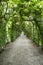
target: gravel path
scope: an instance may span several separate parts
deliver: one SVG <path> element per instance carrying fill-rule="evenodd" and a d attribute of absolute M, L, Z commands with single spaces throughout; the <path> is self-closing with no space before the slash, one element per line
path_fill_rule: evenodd
<path fill-rule="evenodd" d="M 5 49 L 3 53 L 0 54 L 0 65 L 43 65 L 43 54 L 39 48 L 34 45 L 32 41 L 28 39 L 25 35 L 23 35 L 18 38 L 17 39 L 15 42 L 8 44 L 8 45 Z"/>

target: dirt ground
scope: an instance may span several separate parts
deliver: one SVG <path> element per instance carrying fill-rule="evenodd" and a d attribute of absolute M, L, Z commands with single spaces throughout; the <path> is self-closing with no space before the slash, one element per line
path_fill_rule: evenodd
<path fill-rule="evenodd" d="M 22 35 L 16 39 L 16 41 L 9 44 L 8 45 L 5 49 L 0 55 L 0 65 L 43 65 L 43 54 L 39 48 L 32 44 L 34 43 L 24 35 Z"/>

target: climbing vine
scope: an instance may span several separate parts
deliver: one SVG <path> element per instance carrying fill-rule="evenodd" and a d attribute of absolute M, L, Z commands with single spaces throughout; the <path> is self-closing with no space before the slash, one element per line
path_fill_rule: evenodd
<path fill-rule="evenodd" d="M 5 47 L 6 43 L 13 41 L 20 35 L 23 30 L 24 34 L 28 35 L 26 36 L 28 37 L 32 39 L 32 40 L 36 42 L 37 45 L 42 47 L 43 49 L 43 1 L 41 0 L 0 0 L 0 49 L 4 47 Z"/>

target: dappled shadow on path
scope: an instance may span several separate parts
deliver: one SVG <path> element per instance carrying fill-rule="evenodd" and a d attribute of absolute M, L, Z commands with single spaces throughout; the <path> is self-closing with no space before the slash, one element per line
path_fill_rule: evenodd
<path fill-rule="evenodd" d="M 33 42 L 24 35 L 22 35 L 18 38 L 17 38 L 15 42 L 8 44 L 8 45 L 5 49 L 3 53 L 0 54 L 0 65 L 43 65 L 43 54 L 41 52 L 40 54 L 39 48 L 33 45 Z"/>

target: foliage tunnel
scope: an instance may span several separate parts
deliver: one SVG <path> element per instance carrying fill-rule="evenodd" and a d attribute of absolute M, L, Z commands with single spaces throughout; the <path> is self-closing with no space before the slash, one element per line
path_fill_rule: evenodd
<path fill-rule="evenodd" d="M 0 0 L 0 50 L 5 47 L 7 43 L 14 41 L 21 33 L 23 30 L 24 34 L 26 34 L 28 38 L 30 38 L 35 42 L 36 42 L 37 45 L 42 47 L 43 49 L 43 0 Z"/>

